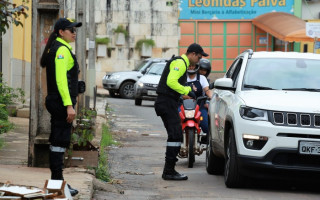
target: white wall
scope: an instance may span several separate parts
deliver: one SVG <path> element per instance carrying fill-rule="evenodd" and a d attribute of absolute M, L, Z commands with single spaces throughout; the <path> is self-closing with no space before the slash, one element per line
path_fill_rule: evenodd
<path fill-rule="evenodd" d="M 319 19 L 320 7 L 320 0 L 309 0 L 311 1 L 302 0 L 302 19 L 306 20 L 315 19 Z"/>
<path fill-rule="evenodd" d="M 166 4 L 167 0 L 159 0 L 155 1 L 145 0 L 137 0 L 133 1 L 123 0 L 95 0 L 95 11 L 96 33 L 97 37 L 108 37 L 110 40 L 108 47 L 112 49 L 110 57 L 97 57 L 96 64 L 96 84 L 98 87 L 102 87 L 102 77 L 108 72 L 132 70 L 137 62 L 143 59 L 140 54 L 135 48 L 136 42 L 140 39 L 145 38 L 154 40 L 156 44 L 152 52 L 152 57 L 170 58 L 174 54 L 178 55 L 178 40 L 179 36 L 178 27 L 178 4 L 179 0 L 173 0 L 174 4 L 173 6 L 167 6 Z M 129 31 L 129 37 L 125 39 L 124 45 L 116 45 L 116 34 L 113 33 L 113 29 L 117 28 L 118 25 L 122 25 Z M 68 17 L 75 18 L 74 16 L 75 0 L 67 0 L 66 7 Z M 88 5 L 87 6 L 87 24 L 89 20 Z"/>

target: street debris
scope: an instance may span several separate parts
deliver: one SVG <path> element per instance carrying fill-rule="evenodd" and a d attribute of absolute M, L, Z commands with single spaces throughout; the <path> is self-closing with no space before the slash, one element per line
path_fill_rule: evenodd
<path fill-rule="evenodd" d="M 4 184 L 0 184 L 0 199 L 8 199 L 12 200 L 15 199 L 19 200 L 32 199 L 37 200 L 41 199 L 48 200 L 73 200 L 66 183 L 66 181 L 58 180 L 46 180 L 44 187 L 45 188 L 32 187 L 34 186 L 15 185 L 8 182 Z"/>
<path fill-rule="evenodd" d="M 133 172 L 127 171 L 126 174 L 135 175 L 154 175 L 154 172 L 147 172 L 143 173 L 137 172 Z"/>

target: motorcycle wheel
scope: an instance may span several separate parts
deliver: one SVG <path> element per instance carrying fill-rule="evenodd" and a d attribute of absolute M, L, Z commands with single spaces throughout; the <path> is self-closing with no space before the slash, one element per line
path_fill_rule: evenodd
<path fill-rule="evenodd" d="M 187 130 L 188 136 L 188 168 L 193 168 L 193 164 L 195 161 L 194 146 L 194 142 L 195 130 L 193 129 L 189 129 Z"/>

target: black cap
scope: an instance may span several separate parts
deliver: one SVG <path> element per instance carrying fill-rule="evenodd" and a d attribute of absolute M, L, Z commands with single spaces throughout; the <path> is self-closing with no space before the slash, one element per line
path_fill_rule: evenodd
<path fill-rule="evenodd" d="M 57 22 L 55 23 L 54 27 L 54 31 L 57 32 L 61 29 L 64 30 L 67 28 L 77 27 L 81 27 L 82 25 L 82 23 L 80 22 L 75 22 L 72 20 L 68 18 L 59 18 Z"/>
<path fill-rule="evenodd" d="M 198 44 L 196 43 L 191 44 L 188 48 L 187 51 L 188 52 L 193 52 L 203 54 L 201 55 L 207 57 L 208 55 L 208 54 L 204 52 L 203 48 Z"/>

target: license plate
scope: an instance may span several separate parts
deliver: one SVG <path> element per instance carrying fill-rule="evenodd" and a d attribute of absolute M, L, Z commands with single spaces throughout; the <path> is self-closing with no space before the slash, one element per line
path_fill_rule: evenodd
<path fill-rule="evenodd" d="M 152 90 L 148 90 L 147 93 L 148 95 L 153 96 L 157 96 L 157 95 L 156 91 Z"/>
<path fill-rule="evenodd" d="M 315 155 L 320 155 L 320 142 L 304 141 L 299 141 L 299 152 L 300 154 Z"/>

